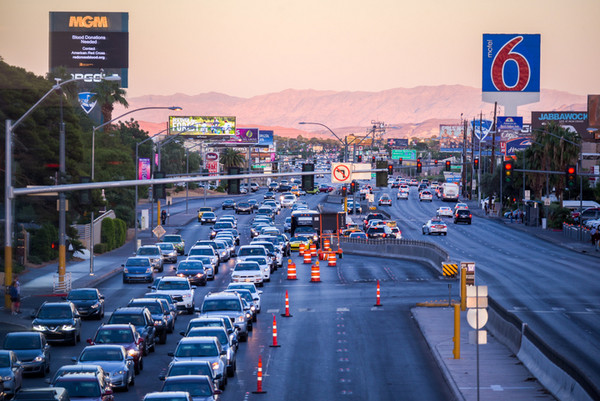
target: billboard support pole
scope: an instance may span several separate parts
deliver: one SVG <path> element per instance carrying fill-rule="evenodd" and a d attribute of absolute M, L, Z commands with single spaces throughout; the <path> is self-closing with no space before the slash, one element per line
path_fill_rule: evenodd
<path fill-rule="evenodd" d="M 494 102 L 494 116 L 492 122 L 492 144 L 491 161 L 490 172 L 493 176 L 495 164 L 495 138 L 497 129 L 496 128 L 496 123 L 497 107 L 498 101 Z"/>

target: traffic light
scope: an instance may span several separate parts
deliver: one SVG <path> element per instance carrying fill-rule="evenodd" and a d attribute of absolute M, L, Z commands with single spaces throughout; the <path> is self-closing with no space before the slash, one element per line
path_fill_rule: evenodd
<path fill-rule="evenodd" d="M 359 163 L 362 162 L 362 155 L 358 155 L 357 158 L 357 160 Z"/>
<path fill-rule="evenodd" d="M 240 179 L 228 179 L 227 182 L 227 193 L 231 195 L 240 194 Z M 241 169 L 238 167 L 229 167 L 228 170 L 228 175 L 237 175 L 241 174 Z"/>
<path fill-rule="evenodd" d="M 566 188 L 570 190 L 575 188 L 576 186 L 577 177 L 576 166 L 572 165 L 568 165 L 566 168 Z"/>
<path fill-rule="evenodd" d="M 51 244 L 51 249 L 56 250 L 54 249 L 58 249 L 58 243 L 57 241 L 53 241 Z"/>
<path fill-rule="evenodd" d="M 451 171 L 451 161 L 449 160 L 448 159 L 445 163 L 445 171 Z"/>
<path fill-rule="evenodd" d="M 479 168 L 479 159 L 474 159 L 473 162 L 473 166 L 474 170 L 478 170 Z"/>
<path fill-rule="evenodd" d="M 372 163 L 375 163 L 376 162 L 376 158 L 373 154 L 372 159 Z"/>
<path fill-rule="evenodd" d="M 385 170 L 376 172 L 376 186 L 379 187 L 387 187 L 388 185 L 388 174 L 386 169 L 388 168 L 388 163 L 385 161 L 377 161 L 376 166 L 377 170 Z"/>
<path fill-rule="evenodd" d="M 91 204 L 91 190 L 89 189 L 83 189 L 85 190 L 81 190 L 79 194 L 80 198 L 80 204 L 84 205 L 88 205 Z M 84 176 L 80 177 L 80 182 L 83 183 L 90 183 L 91 181 L 91 177 L 87 176 Z"/>
<path fill-rule="evenodd" d="M 417 170 L 417 172 L 418 174 L 422 172 L 422 164 L 419 158 L 417 161 L 417 166 L 416 164 Z"/>
<path fill-rule="evenodd" d="M 164 184 L 156 184 L 154 185 L 153 186 L 153 199 L 161 199 L 166 198 L 166 191 L 165 189 L 166 185 Z M 155 171 L 153 177 L 155 179 L 160 179 L 165 178 L 166 174 L 163 172 L 159 171 Z"/>
<path fill-rule="evenodd" d="M 434 161 L 434 165 L 437 166 L 438 165 L 438 161 L 436 158 Z"/>
<path fill-rule="evenodd" d="M 342 186 L 342 195 L 343 197 L 347 197 L 347 188 L 344 184 L 344 186 Z"/>
<path fill-rule="evenodd" d="M 512 181 L 512 177 L 513 165 L 512 161 L 504 161 L 503 164 L 503 172 L 504 182 L 509 183 Z"/>
<path fill-rule="evenodd" d="M 314 175 L 310 174 L 311 175 L 303 175 L 302 178 L 302 190 L 306 192 L 308 191 L 312 191 L 314 188 Z M 304 163 L 302 166 L 302 171 L 305 172 L 313 172 L 314 170 L 314 164 L 310 163 Z"/>
<path fill-rule="evenodd" d="M 401 167 L 403 163 L 403 158 L 399 158 L 398 161 L 398 163 Z"/>
<path fill-rule="evenodd" d="M 356 189 L 356 182 L 352 181 L 354 182 L 351 182 L 350 187 L 350 193 L 353 194 L 355 193 Z"/>
<path fill-rule="evenodd" d="M 393 175 L 393 166 L 392 164 L 388 164 L 388 177 Z"/>

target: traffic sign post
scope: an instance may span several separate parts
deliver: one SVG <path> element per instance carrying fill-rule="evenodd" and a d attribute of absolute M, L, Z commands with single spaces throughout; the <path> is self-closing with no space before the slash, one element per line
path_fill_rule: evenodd
<path fill-rule="evenodd" d="M 464 269 L 465 267 L 466 279 L 466 283 L 464 283 L 468 286 L 473 286 L 475 281 L 475 262 L 461 262 L 461 272 L 463 267 Z"/>
<path fill-rule="evenodd" d="M 334 183 L 350 183 L 352 180 L 352 165 L 347 163 L 332 163 L 331 170 L 331 181 Z"/>

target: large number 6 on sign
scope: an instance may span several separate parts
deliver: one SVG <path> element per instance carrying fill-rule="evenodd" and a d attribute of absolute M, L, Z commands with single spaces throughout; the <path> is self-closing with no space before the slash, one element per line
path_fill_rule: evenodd
<path fill-rule="evenodd" d="M 517 36 L 504 45 L 499 51 L 493 61 L 491 75 L 492 73 L 492 81 L 495 87 L 500 91 L 523 91 L 528 85 L 531 75 L 531 69 L 528 61 L 522 54 L 511 51 L 523 40 L 523 36 Z M 515 85 L 511 86 L 507 85 L 504 78 L 504 71 L 506 63 L 512 61 L 516 63 L 518 69 L 517 73 L 518 79 Z"/>

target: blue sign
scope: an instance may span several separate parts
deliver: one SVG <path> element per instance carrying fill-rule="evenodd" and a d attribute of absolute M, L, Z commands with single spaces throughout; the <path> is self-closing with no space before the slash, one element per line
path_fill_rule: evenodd
<path fill-rule="evenodd" d="M 482 92 L 540 92 L 540 70 L 541 36 L 537 34 L 483 34 Z"/>
<path fill-rule="evenodd" d="M 532 142 L 531 138 L 517 138 L 506 142 L 506 154 L 507 156 L 511 155 L 512 156 L 516 154 L 516 152 L 523 151 L 527 148 L 531 146 Z"/>
<path fill-rule="evenodd" d="M 91 100 L 95 93 L 89 92 L 79 92 L 78 97 L 79 103 L 86 114 L 88 114 L 93 110 L 97 103 L 97 99 L 93 101 Z"/>
<path fill-rule="evenodd" d="M 485 139 L 489 133 L 492 127 L 493 123 L 491 120 L 474 120 L 470 123 L 472 124 L 472 128 L 474 131 L 475 137 L 476 135 L 479 140 L 485 140 Z"/>
<path fill-rule="evenodd" d="M 497 119 L 497 131 L 521 131 L 523 128 L 523 117 L 519 117 L 517 116 L 513 117 L 507 116 L 498 116 Z"/>
<path fill-rule="evenodd" d="M 274 132 L 271 130 L 260 130 L 259 133 L 257 146 L 266 147 L 272 146 L 274 143 Z"/>

